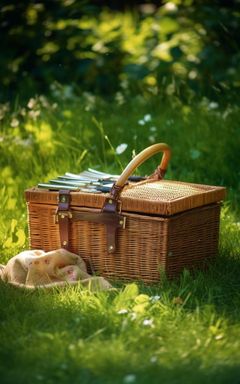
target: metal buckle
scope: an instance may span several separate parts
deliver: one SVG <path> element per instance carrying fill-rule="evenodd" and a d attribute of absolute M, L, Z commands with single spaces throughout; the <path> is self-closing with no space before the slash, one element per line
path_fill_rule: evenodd
<path fill-rule="evenodd" d="M 126 218 L 127 217 L 123 216 L 120 221 L 120 226 L 121 224 L 122 229 L 125 229 L 126 225 Z"/>
<path fill-rule="evenodd" d="M 122 201 L 120 200 L 117 201 L 118 207 L 117 206 L 118 209 L 118 213 L 121 214 L 122 210 Z"/>
<path fill-rule="evenodd" d="M 68 217 L 70 220 L 72 217 L 72 213 L 69 211 L 59 211 L 57 209 L 54 215 L 54 223 L 57 224 L 59 223 L 59 218 L 61 219 L 65 219 L 63 218 Z"/>

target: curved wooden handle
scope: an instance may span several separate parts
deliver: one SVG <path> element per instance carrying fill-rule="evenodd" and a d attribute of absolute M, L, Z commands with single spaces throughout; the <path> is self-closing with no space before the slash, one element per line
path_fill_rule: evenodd
<path fill-rule="evenodd" d="M 169 146 L 167 144 L 163 143 L 159 143 L 151 146 L 147 148 L 142 151 L 136 156 L 133 159 L 127 166 L 122 173 L 119 178 L 115 183 L 116 187 L 123 187 L 131 174 L 133 173 L 135 169 L 148 159 L 154 155 L 159 152 L 163 152 L 163 156 L 161 162 L 159 166 L 155 172 L 150 178 L 161 178 L 160 174 L 164 175 L 167 169 L 168 163 L 170 159 L 171 155 L 171 151 Z"/>

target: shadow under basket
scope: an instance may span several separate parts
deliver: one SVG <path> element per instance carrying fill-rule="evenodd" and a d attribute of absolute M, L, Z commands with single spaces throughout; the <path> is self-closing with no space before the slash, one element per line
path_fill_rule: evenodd
<path fill-rule="evenodd" d="M 134 161 L 134 166 L 126 168 L 120 178 L 120 187 L 117 182 L 114 188 L 119 188 L 108 194 L 102 193 L 98 194 L 76 191 L 72 192 L 64 191 L 59 192 L 32 188 L 25 192 L 28 209 L 29 237 L 31 249 L 41 249 L 48 251 L 64 247 L 81 256 L 87 265 L 88 271 L 111 279 L 130 280 L 138 280 L 148 283 L 159 282 L 162 270 L 169 278 L 178 277 L 185 268 L 191 270 L 198 268 L 203 269 L 216 257 L 218 250 L 219 226 L 221 202 L 225 195 L 225 188 L 165 180 L 156 180 L 156 174 L 142 182 L 134 183 L 124 186 L 126 180 L 139 163 L 139 156 L 142 155 L 141 162 L 153 152 L 163 151 L 166 159 L 168 148 L 165 144 L 155 144 L 139 154 L 130 164 Z M 160 168 L 162 172 L 164 164 L 164 156 Z"/>

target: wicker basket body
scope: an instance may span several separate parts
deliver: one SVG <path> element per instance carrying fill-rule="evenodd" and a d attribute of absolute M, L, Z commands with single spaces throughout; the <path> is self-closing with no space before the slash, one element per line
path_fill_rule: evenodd
<path fill-rule="evenodd" d="M 126 219 L 126 228 L 117 230 L 116 253 L 109 254 L 107 250 L 106 233 L 106 225 L 87 221 L 77 221 L 71 223 L 69 228 L 70 250 L 79 255 L 87 262 L 89 272 L 93 272 L 110 278 L 131 279 L 138 279 L 148 282 L 155 282 L 159 280 L 161 271 L 165 272 L 168 277 L 177 277 L 184 268 L 191 269 L 204 267 L 217 255 L 219 228 L 220 204 L 214 203 L 167 216 L 150 215 L 132 212 L 121 212 Z M 28 202 L 29 232 L 30 245 L 32 249 L 43 249 L 47 251 L 60 248 L 61 244 L 58 225 L 54 219 L 57 205 L 41 203 Z M 72 206 L 72 212 L 100 212 L 100 209 L 95 209 Z"/>
<path fill-rule="evenodd" d="M 109 245 L 107 239 L 107 226 L 103 223 L 84 220 L 69 220 L 68 234 L 69 238 L 69 250 L 79 255 L 86 261 L 89 272 L 96 273 L 109 278 L 128 280 L 141 280 L 145 282 L 156 282 L 160 280 L 162 270 L 170 278 L 178 277 L 185 267 L 190 270 L 197 268 L 204 268 L 217 256 L 218 247 L 220 204 L 225 194 L 225 189 L 221 187 L 210 186 L 163 180 L 156 180 L 152 179 L 129 185 L 122 190 L 117 209 L 125 220 L 125 227 L 116 229 L 116 247 L 113 252 L 109 252 Z M 42 190 L 35 187 L 26 191 L 29 225 L 29 241 L 32 249 L 41 249 L 48 251 L 62 247 L 59 225 L 55 219 L 58 206 L 58 192 Z M 71 214 L 80 216 L 86 214 L 101 215 L 106 198 L 110 201 L 108 194 L 100 194 L 77 192 L 71 192 L 71 200 L 69 208 Z M 108 215 L 114 215 L 110 211 Z"/>

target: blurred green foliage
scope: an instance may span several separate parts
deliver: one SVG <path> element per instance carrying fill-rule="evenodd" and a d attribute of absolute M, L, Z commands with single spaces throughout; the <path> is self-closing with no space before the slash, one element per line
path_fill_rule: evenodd
<path fill-rule="evenodd" d="M 1 98 L 14 97 L 18 94 L 24 97 L 37 92 L 46 93 L 54 81 L 64 84 L 73 84 L 77 89 L 98 92 L 108 96 L 121 89 L 137 92 L 142 90 L 155 94 L 172 95 L 177 94 L 190 100 L 195 94 L 211 98 L 222 96 L 235 98 L 240 86 L 240 56 L 239 43 L 240 21 L 239 0 L 227 1 L 172 0 L 171 2 L 161 1 L 159 7 L 149 2 L 124 11 L 113 10 L 96 2 L 84 0 L 26 1 L 22 2 L 2 0 L 0 14 L 1 41 L 0 74 L 2 84 Z"/>

